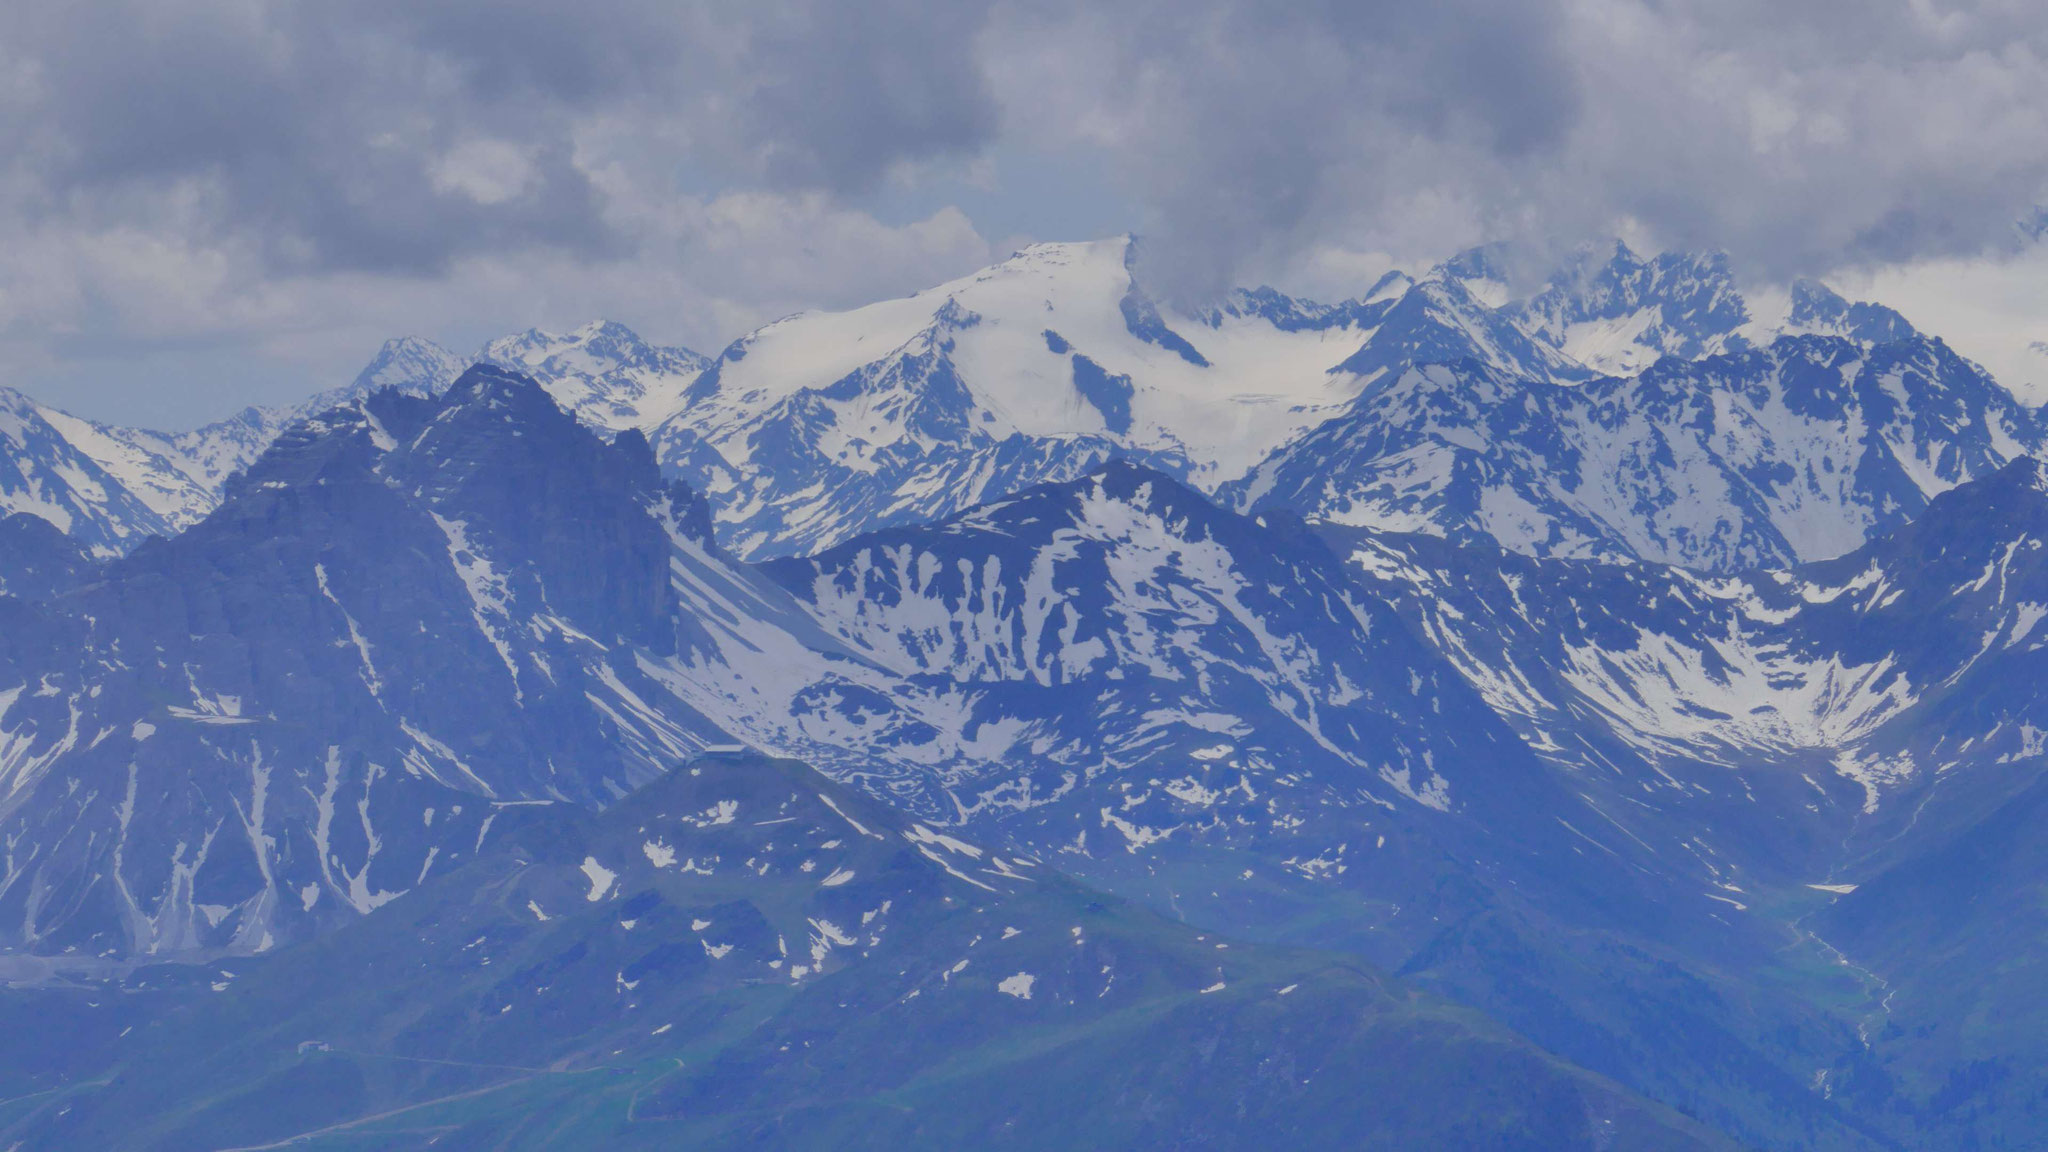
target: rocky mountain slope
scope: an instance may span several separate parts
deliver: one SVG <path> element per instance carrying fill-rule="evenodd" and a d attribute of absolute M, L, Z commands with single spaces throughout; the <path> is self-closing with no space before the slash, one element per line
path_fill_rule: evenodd
<path fill-rule="evenodd" d="M 2048 638 L 2036 634 L 2048 600 L 2038 569 L 2048 511 L 2044 465 L 2029 458 L 1936 497 L 1923 517 L 1833 561 L 1738 576 L 1711 577 L 1671 566 L 1550 561 L 1423 537 L 1326 527 L 1324 534 L 1369 589 L 1386 598 L 1546 758 L 1604 772 L 1620 762 L 1644 797 L 1697 805 L 1712 795 L 1754 812 L 1778 813 L 1799 793 L 1825 795 L 1843 824 L 1828 837 L 1867 845 L 1904 832 L 1903 825 L 1938 826 L 1950 795 L 2040 755 L 2040 698 L 2028 666 Z M 1732 830 L 1730 817 L 1693 815 L 1686 823 L 1711 829 L 1703 845 Z M 1774 841 L 1761 854 L 1783 861 L 1786 844 Z"/>
<path fill-rule="evenodd" d="M 309 946 L 217 966 L 202 985 L 156 969 L 102 990 L 105 1012 L 145 1023 L 115 1041 L 119 1066 L 0 1124 L 21 1148 L 347 1147 L 425 1140 L 437 1147 L 796 1148 L 1268 1147 L 1340 1140 L 1407 1146 L 1706 1149 L 1732 1146 L 1697 1125 L 1559 1061 L 1480 1019 L 1330 954 L 1279 951 L 1223 940 L 1074 884 L 1036 860 L 995 853 L 906 819 L 793 763 L 717 756 L 694 761 L 594 818 L 551 805 L 509 814 L 487 849 L 392 908 Z"/>
<path fill-rule="evenodd" d="M 1637 843 L 1545 760 L 1383 602 L 1356 592 L 1340 559 L 1299 525 L 1248 521 L 1162 474 L 1122 463 L 983 507 L 930 529 L 901 529 L 760 570 L 711 544 L 708 512 L 690 491 L 661 481 L 646 442 L 630 430 L 608 445 L 526 380 L 479 366 L 437 398 L 383 392 L 295 427 L 192 529 L 95 570 L 81 586 L 37 603 L 4 600 L 6 832 L 17 853 L 0 891 L 9 949 L 43 964 L 262 955 L 370 921 L 489 847 L 501 826 L 536 804 L 601 806 L 711 748 L 733 743 L 804 758 L 930 827 L 1055 865 L 1158 910 L 1259 939 L 1343 948 L 1502 1018 L 1569 1059 L 1747 1134 L 1813 1129 L 1855 1148 L 1855 1126 L 1800 1090 L 1801 1065 L 1854 1059 L 1851 1034 L 1824 1014 L 1718 970 L 1777 945 L 1762 928 L 1730 918 L 1676 853 Z M 1693 1036 L 1694 1048 L 1657 1047 L 1673 1031 Z M 1771 1003 L 1732 1014 L 1713 1003 Z"/>
<path fill-rule="evenodd" d="M 1292 442 L 1223 494 L 1246 507 L 1283 507 L 1329 522 L 1495 541 L 1516 551 L 1545 556 L 1654 560 L 1722 573 L 1836 557 L 1919 514 L 1932 496 L 2041 450 L 2048 431 L 1992 379 L 1938 342 L 1920 336 L 1870 345 L 1837 336 L 1785 336 L 1760 349 L 1696 360 L 1662 359 L 1639 375 L 1559 384 L 1500 374 L 1470 361 L 1411 368 L 1361 394 L 1346 412 Z"/>
<path fill-rule="evenodd" d="M 2025 460 L 1936 497 L 1921 518 L 1831 562 L 1720 579 L 1670 567 L 1543 560 L 1420 537 L 1331 528 L 1325 538 L 1545 757 L 1645 844 L 1699 863 L 1701 888 L 1743 923 L 1780 923 L 1788 937 L 1823 943 L 1838 971 L 1854 981 L 1844 1000 L 1868 1060 L 1824 1077 L 1819 1086 L 1864 1115 L 1890 1115 L 1905 1146 L 2025 1143 L 2036 1122 L 2039 1002 L 2030 989 L 2046 925 L 2039 916 L 2042 711 L 2043 530 L 2048 530 L 2048 480 L 2039 461 Z"/>
<path fill-rule="evenodd" d="M 223 506 L 180 536 L 148 543 L 71 590 L 33 604 L 8 599 L 0 761 L 8 792 L 0 814 L 18 848 L 0 885 L 16 947 L 118 954 L 265 947 L 375 907 L 476 847 L 503 806 L 544 798 L 602 802 L 661 774 L 675 758 L 725 738 L 716 726 L 677 707 L 657 716 L 639 698 L 650 689 L 625 650 L 674 655 L 702 642 L 672 587 L 671 536 L 702 531 L 701 512 L 684 488 L 663 486 L 643 439 L 606 447 L 529 383 L 478 367 L 437 400 L 386 392 L 296 426 L 230 486 Z"/>

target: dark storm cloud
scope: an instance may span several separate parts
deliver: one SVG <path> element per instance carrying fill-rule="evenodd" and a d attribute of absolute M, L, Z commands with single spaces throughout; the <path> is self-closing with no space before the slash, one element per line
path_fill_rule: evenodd
<path fill-rule="evenodd" d="M 41 220 L 68 216 L 87 226 L 126 223 L 183 230 L 204 242 L 239 240 L 261 248 L 275 267 L 424 271 L 440 268 L 453 253 L 490 244 L 535 242 L 593 250 L 603 245 L 587 179 L 572 164 L 553 112 L 544 110 L 525 126 L 521 178 L 488 204 L 434 180 L 434 161 L 466 132 L 488 123 L 491 110 L 436 82 L 430 58 L 361 30 L 334 27 L 311 9 L 103 3 L 11 16 L 2 51 L 29 62 L 27 82 L 8 105 L 18 181 L 28 187 L 29 210 Z"/>
<path fill-rule="evenodd" d="M 896 161 L 975 151 L 994 138 L 998 114 L 982 77 L 973 43 L 986 15 L 986 4 L 971 2 L 936 4 L 921 0 L 884 0 L 868 4 L 823 4 L 812 10 L 782 10 L 756 28 L 750 70 L 756 73 L 743 101 L 744 123 L 756 139 L 765 174 L 781 184 L 859 190 L 873 184 Z"/>
<path fill-rule="evenodd" d="M 1155 216 L 1149 262 L 1154 273 L 1197 291 L 1220 287 L 1252 254 L 1307 245 L 1443 180 L 1485 180 L 1504 163 L 1539 163 L 1561 151 L 1578 119 L 1584 95 L 1556 3 L 1453 0 L 1430 4 L 1375 0 L 1273 6 L 1217 0 L 1147 2 L 1103 10 L 1091 5 L 1021 14 L 1010 30 L 1017 38 L 1070 46 L 1039 53 L 1034 65 L 1055 75 L 1012 77 L 1048 93 L 1045 105 L 1015 100 L 1017 119 L 1056 134 L 1058 121 L 1084 121 L 1091 106 L 1112 110 L 1105 151 Z"/>
<path fill-rule="evenodd" d="M 409 43 L 459 67 L 469 93 L 510 107 L 551 100 L 582 108 L 613 107 L 686 125 L 699 149 L 694 161 L 723 168 L 727 177 L 756 179 L 780 186 L 863 192 L 897 162 L 978 150 L 993 138 L 997 114 L 980 72 L 973 44 L 988 11 L 983 0 L 938 4 L 922 0 L 774 0 L 745 4 L 622 3 L 584 7 L 532 0 L 506 4 L 461 0 L 447 4 L 393 4 L 378 13 Z"/>
<path fill-rule="evenodd" d="M 1098 121 L 1090 134 L 1143 205 L 1171 277 L 1198 290 L 1321 244 L 1369 245 L 1409 255 L 1492 238 L 1563 246 L 1622 229 L 1671 245 L 1726 248 L 1763 274 L 1813 274 L 1839 265 L 1980 252 L 2011 238 L 2011 224 L 2041 197 L 2048 172 L 2048 67 L 2043 67 L 2048 18 L 2037 5 L 1891 0 L 1783 4 L 1740 0 L 1460 0 L 1439 4 L 1257 5 L 1230 0 L 1115 5 L 1046 5 L 1008 18 L 1016 42 L 1045 42 L 1024 67 L 993 60 L 1012 122 L 1052 136 L 1065 124 Z"/>
<path fill-rule="evenodd" d="M 1359 0 L 1269 4 L 1240 0 L 696 0 L 297 3 L 290 0 L 98 1 L 0 10 L 0 225 L 28 234 L 138 235 L 213 254 L 259 289 L 267 276 L 446 275 L 463 257 L 539 251 L 606 267 L 691 250 L 688 204 L 735 191 L 858 206 L 880 186 L 979 158 L 1034 154 L 1102 168 L 1140 211 L 1160 277 L 1190 295 L 1329 247 L 1413 256 L 1498 237 L 1562 245 L 1622 229 L 1673 245 L 1722 248 L 1771 275 L 1985 250 L 2041 195 L 2048 170 L 2048 20 L 2032 5 L 1921 0 Z"/>
<path fill-rule="evenodd" d="M 6 177 L 14 208 L 32 220 L 174 229 L 206 243 L 253 245 L 275 270 L 436 272 L 462 253 L 539 245 L 602 258 L 632 245 L 632 225 L 608 215 L 586 144 L 594 133 L 639 140 L 630 161 L 644 183 L 686 164 L 728 184 L 861 192 L 902 161 L 976 150 L 990 139 L 996 117 L 970 48 L 980 20 L 973 5 L 805 2 L 744 5 L 497 3 L 327 5 L 226 1 L 16 6 L 0 22 L 0 127 L 12 158 Z"/>

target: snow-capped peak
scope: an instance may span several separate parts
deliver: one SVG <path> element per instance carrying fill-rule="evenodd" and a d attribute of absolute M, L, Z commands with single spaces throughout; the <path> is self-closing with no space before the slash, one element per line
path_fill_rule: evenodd
<path fill-rule="evenodd" d="M 598 319 L 562 335 L 535 329 L 487 343 L 477 359 L 502 365 L 534 377 L 562 406 L 594 426 L 612 432 L 633 428 L 649 431 L 681 407 L 685 391 L 709 363 L 703 356 L 686 348 L 652 345 L 622 323 Z"/>
<path fill-rule="evenodd" d="M 1752 346 L 1744 330 L 1751 320 L 1748 304 L 1737 287 L 1724 255 L 1669 253 L 1645 259 L 1618 240 L 1609 245 L 1582 248 L 1535 295 L 1508 308 L 1516 324 L 1529 335 L 1555 347 L 1593 372 L 1604 375 L 1632 375 L 1667 355 L 1693 359 Z"/>
<path fill-rule="evenodd" d="M 1639 254 L 1620 241 L 1586 247 L 1544 279 L 1526 275 L 1536 260 L 1503 244 L 1468 250 L 1414 278 L 1393 272 L 1350 299 L 1330 305 L 1265 288 L 1233 291 L 1211 308 L 1184 312 L 1145 291 L 1142 251 L 1130 236 L 1088 242 L 1034 244 L 987 268 L 926 290 L 842 312 L 801 312 L 741 336 L 712 361 L 686 349 L 654 345 L 617 321 L 596 320 L 562 333 L 533 329 L 486 344 L 478 358 L 532 377 L 563 407 L 602 432 L 643 431 L 670 473 L 696 481 L 712 498 L 723 543 L 748 556 L 789 554 L 831 545 L 865 530 L 935 518 L 1034 483 L 1069 478 L 1113 455 L 1140 459 L 1214 495 L 1222 490 L 1264 506 L 1269 488 L 1353 491 L 1355 480 L 1306 455 L 1333 420 L 1361 430 L 1400 420 L 1358 423 L 1355 407 L 1410 393 L 1416 367 L 1441 364 L 1462 380 L 1476 364 L 1503 412 L 1577 405 L 1545 390 L 1647 375 L 1664 360 L 1689 363 L 1769 351 L 1779 336 L 1830 337 L 1868 348 L 1917 336 L 1898 314 L 1806 282 L 1745 296 L 1720 254 Z M 107 478 L 147 512 L 117 539 L 180 528 L 213 507 L 222 483 L 297 419 L 379 387 L 434 392 L 452 381 L 465 361 L 426 340 L 408 337 L 388 343 L 353 383 L 285 409 L 258 409 L 180 437 L 98 426 L 43 409 L 40 419 Z M 1999 410 L 1980 432 L 1943 427 L 1905 451 L 1973 462 L 1943 485 L 2005 458 L 2034 437 L 2032 418 Z M 1847 460 L 1862 452 L 1842 425 L 1794 451 L 1785 421 L 1770 413 L 1773 431 L 1758 468 L 1802 451 Z M 1727 372 L 1777 372 L 1762 362 L 1727 360 L 1707 373 L 1665 373 L 1650 389 L 1666 415 L 1686 407 L 1660 388 L 1721 388 Z M 1604 445 L 1638 434 L 1606 426 L 1639 416 L 1646 436 L 1662 415 L 1602 411 L 1566 421 Z M 1552 522 L 1505 506 L 1482 515 L 1547 537 Z M 1976 397 L 1971 374 L 1937 355 L 1926 372 Z M 1396 492 L 1340 510 L 1348 521 L 1410 500 Z M 1478 425 L 1458 432 L 1481 457 L 1500 429 Z M 1808 543 L 1789 538 L 1756 554 L 1815 555 Z M 1628 515 L 1640 521 L 1673 494 L 1655 493 Z M 1903 509 L 1943 486 L 1916 480 Z M 1639 523 L 1613 528 L 1629 541 L 1653 529 Z M 1721 565 L 1738 556 L 1687 553 L 1692 560 Z M 1420 493 L 1451 481 L 1412 475 Z M 1601 387 L 1599 395 L 1632 396 L 1645 389 Z M 1615 540 L 1579 541 L 1601 555 Z M 1800 523 L 1835 522 L 1809 508 Z M 1720 519 L 1753 520 L 1751 508 Z"/>
<path fill-rule="evenodd" d="M 1399 296 L 1329 307 L 1265 290 L 1239 294 L 1224 306 L 1191 316 L 1152 299 L 1134 273 L 1134 247 L 1128 236 L 1087 243 L 1032 245 L 988 269 L 910 296 L 844 312 L 804 312 L 758 329 L 726 349 L 655 438 L 665 467 L 748 479 L 712 484 L 728 541 L 743 551 L 798 551 L 916 516 L 942 515 L 1021 484 L 1065 477 L 1113 452 L 1139 455 L 1212 489 L 1342 406 L 1357 392 L 1363 372 L 1333 371 L 1367 343 Z"/>
<path fill-rule="evenodd" d="M 438 391 L 453 381 L 466 366 L 466 362 L 438 344 L 417 336 L 407 336 L 386 341 L 372 360 L 343 392 L 359 395 L 387 388 L 398 388 L 410 391 Z M 294 411 L 307 406 L 303 404 L 294 406 Z M 314 403 L 323 397 L 315 396 Z"/>

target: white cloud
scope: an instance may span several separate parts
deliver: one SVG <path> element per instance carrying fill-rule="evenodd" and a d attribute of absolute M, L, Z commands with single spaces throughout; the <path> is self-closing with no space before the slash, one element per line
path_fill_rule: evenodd
<path fill-rule="evenodd" d="M 2031 346 L 2048 339 L 2048 245 L 2036 245 L 2008 257 L 1929 260 L 1847 271 L 1833 278 L 1838 289 L 1859 298 L 1881 301 L 1903 313 L 1915 326 L 1942 337 L 1959 352 L 1980 363 L 2025 402 L 2036 405 L 2048 403 L 2048 355 Z"/>
<path fill-rule="evenodd" d="M 517 198 L 529 189 L 537 175 L 533 162 L 525 149 L 503 140 L 480 139 L 467 141 L 450 150 L 431 163 L 429 171 L 432 184 L 436 191 L 461 193 L 481 206 L 498 205 Z"/>

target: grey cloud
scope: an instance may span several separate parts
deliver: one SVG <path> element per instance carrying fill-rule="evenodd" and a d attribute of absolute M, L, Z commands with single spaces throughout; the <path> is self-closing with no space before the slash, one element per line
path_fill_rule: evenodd
<path fill-rule="evenodd" d="M 972 47 L 989 11 L 986 0 L 933 3 L 928 0 L 767 0 L 746 4 L 621 2 L 587 11 L 552 0 L 517 0 L 509 4 L 457 0 L 445 5 L 392 4 L 378 10 L 383 21 L 409 44 L 458 65 L 467 88 L 496 102 L 516 106 L 555 100 L 576 108 L 627 107 L 657 124 L 666 119 L 683 125 L 697 149 L 687 160 L 721 169 L 724 177 L 786 187 L 863 192 L 898 162 L 976 151 L 994 138 L 998 116 Z"/>
<path fill-rule="evenodd" d="M 900 163 L 978 149 L 993 133 L 996 115 L 969 47 L 981 21 L 974 6 L 810 1 L 752 4 L 453 2 L 442 4 L 172 3 L 108 0 L 76 6 L 17 5 L 0 18 L 0 78 L 0 128 L 14 209 L 31 221 L 175 228 L 200 242 L 249 248 L 282 274 L 355 270 L 436 275 L 466 253 L 541 245 L 597 259 L 620 255 L 635 244 L 634 224 L 609 213 L 596 171 L 616 161 L 651 183 L 682 165 L 710 171 L 728 185 L 860 192 Z M 592 154 L 590 139 L 601 132 L 631 142 L 624 157 Z"/>
<path fill-rule="evenodd" d="M 2048 169 L 2048 17 L 2024 4 L 1741 0 L 1317 0 L 1282 6 L 1239 0 L 860 0 L 501 2 L 102 1 L 80 5 L 16 5 L 0 19 L 0 116 L 15 210 L 37 217 L 178 227 L 213 244 L 244 244 L 285 272 L 348 269 L 436 275 L 464 254 L 533 245 L 609 259 L 643 242 L 602 185 L 602 174 L 626 172 L 645 202 L 683 171 L 697 184 L 862 196 L 907 164 L 979 155 L 1010 142 L 1098 157 L 1145 209 L 1161 276 L 1193 293 L 1332 242 L 1409 253 L 1498 238 L 1566 244 L 1629 225 L 1675 245 L 1726 247 L 1769 273 L 1981 249 L 2039 197 Z M 497 173 L 464 168 L 494 156 Z"/>
<path fill-rule="evenodd" d="M 1036 109 L 1031 128 L 1049 138 L 1109 107 L 1088 137 L 1152 216 L 1164 277 L 1195 293 L 1322 245 L 1339 244 L 1410 255 L 1496 238 L 1561 248 L 1621 229 L 1676 246 L 1727 248 L 1745 268 L 1770 276 L 1823 273 L 1839 265 L 1980 252 L 2005 240 L 2048 181 L 2048 12 L 2008 3 L 1859 2 L 1778 3 L 1761 0 L 1466 0 L 1442 4 L 1255 5 L 1241 0 L 1195 0 L 1182 4 L 1044 5 L 1011 21 L 1021 37 L 1046 40 L 1028 69 L 995 64 L 1006 109 Z"/>
<path fill-rule="evenodd" d="M 1451 27 L 1467 27 L 1495 8 L 1529 24 L 1495 23 L 1492 38 L 1466 42 L 1440 29 L 1408 29 L 1427 49 L 1397 53 L 1391 88 L 1465 86 L 1461 110 L 1496 135 L 1457 134 L 1433 120 L 1384 114 L 1373 88 L 1332 83 L 1316 130 L 1340 140 L 1332 160 L 1296 155 L 1283 177 L 1322 195 L 1296 195 L 1304 210 L 1275 224 L 1256 221 L 1216 262 L 1235 264 L 1271 245 L 1283 250 L 1342 239 L 1410 251 L 1496 238 L 1562 247 L 1615 230 L 1637 230 L 1661 245 L 1729 249 L 1745 269 L 1762 276 L 1821 275 L 1842 267 L 1999 249 L 2048 185 L 2048 11 L 2018 4 L 1561 0 L 1547 6 L 1472 5 L 1449 15 Z M 1235 192 L 1277 180 L 1203 170 Z M 1136 168 L 1133 178 L 1174 183 L 1174 175 Z M 1373 33 L 1330 23 L 1331 40 Z M 1205 220 L 1185 232 L 1220 234 Z M 1517 109 L 1531 117 L 1518 132 Z"/>
<path fill-rule="evenodd" d="M 0 6 L 0 263 L 0 330 L 163 334 L 199 322 L 273 333 L 328 330 L 312 304 L 428 290 L 504 301 L 506 269 L 548 267 L 560 285 L 521 287 L 556 313 L 639 299 L 682 300 L 729 326 L 774 308 L 844 302 L 958 263 L 1015 225 L 1000 218 L 885 225 L 861 213 L 884 188 L 978 178 L 963 161 L 1051 156 L 1069 170 L 1096 166 L 1141 215 L 1148 274 L 1184 298 L 1330 256 L 1379 251 L 1410 261 L 1495 238 L 1560 249 L 1615 230 L 1669 246 L 1727 248 L 1744 268 L 1773 277 L 1984 250 L 2005 241 L 2048 182 L 2048 17 L 2034 4 L 1925 0 L 1313 0 L 1281 5 L 1242 0 L 435 0 L 94 0 Z"/>
<path fill-rule="evenodd" d="M 1086 121 L 1094 107 L 1108 108 L 1118 126 L 1104 150 L 1153 215 L 1149 271 L 1180 290 L 1199 294 L 1225 285 L 1248 259 L 1317 243 L 1330 229 L 1373 214 L 1454 174 L 1482 183 L 1503 163 L 1536 163 L 1558 151 L 1578 118 L 1582 86 L 1560 34 L 1565 22 L 1552 0 L 1513 4 L 1466 0 L 1423 5 L 1390 0 L 1269 6 L 1226 0 L 1193 0 L 1040 11 L 1020 19 L 1012 34 L 1068 46 L 1041 50 L 1037 69 L 1009 75 L 1011 105 L 1039 115 L 1035 130 L 1057 135 L 1062 122 Z"/>
<path fill-rule="evenodd" d="M 521 138 L 528 169 L 516 187 L 488 203 L 434 180 L 435 161 L 466 133 L 491 126 L 489 111 L 460 90 L 436 83 L 432 60 L 357 29 L 337 28 L 312 7 L 159 5 L 87 5 L 74 14 L 13 17 L 0 51 L 31 55 L 36 83 L 27 95 L 0 105 L 25 147 L 16 153 L 19 181 L 35 189 L 29 208 L 37 219 L 68 218 L 84 226 L 157 225 L 170 217 L 192 240 L 251 246 L 279 270 L 366 269 L 414 274 L 437 271 L 462 252 L 495 244 L 536 242 L 595 252 L 605 245 L 588 180 L 572 163 L 558 116 L 538 115 Z"/>
<path fill-rule="evenodd" d="M 972 50 L 988 6 L 975 0 L 938 4 L 917 0 L 882 0 L 871 4 L 823 4 L 813 9 L 781 12 L 758 30 L 749 62 L 754 81 L 745 90 L 742 124 L 759 143 L 766 176 L 781 184 L 859 190 L 879 180 L 894 162 L 976 151 L 995 137 L 998 113 Z"/>

